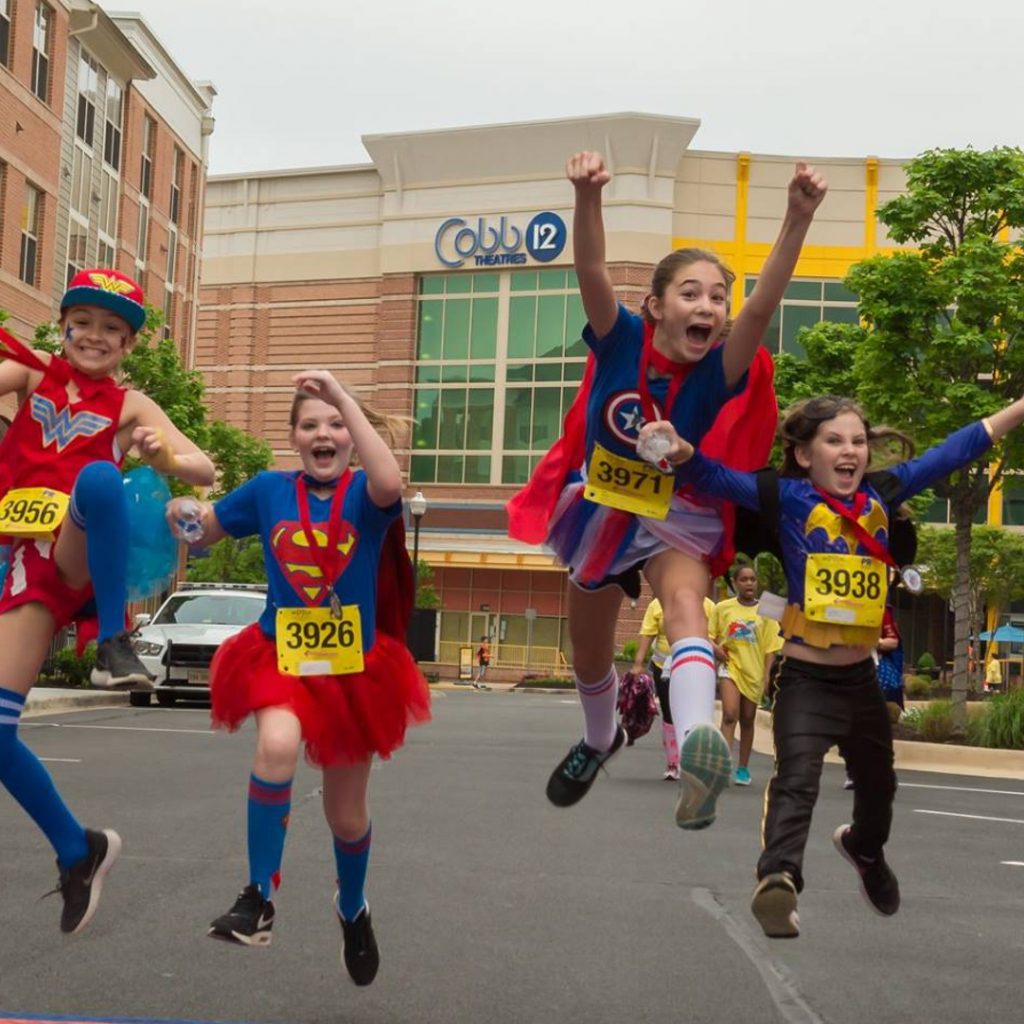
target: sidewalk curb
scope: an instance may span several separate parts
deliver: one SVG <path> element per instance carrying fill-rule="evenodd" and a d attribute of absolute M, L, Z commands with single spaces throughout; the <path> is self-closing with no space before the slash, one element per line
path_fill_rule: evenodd
<path fill-rule="evenodd" d="M 46 688 L 41 688 L 29 694 L 22 718 L 84 708 L 118 707 L 129 706 L 129 692 L 85 690 L 80 693 L 69 694 L 65 692 L 51 696 L 47 695 Z"/>

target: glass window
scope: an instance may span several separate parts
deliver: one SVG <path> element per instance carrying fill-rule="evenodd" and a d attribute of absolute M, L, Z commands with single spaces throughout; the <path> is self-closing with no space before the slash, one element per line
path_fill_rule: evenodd
<path fill-rule="evenodd" d="M 534 354 L 534 345 L 537 301 L 536 297 L 516 296 L 511 298 L 509 306 L 509 332 L 508 355 L 510 359 L 531 359 Z"/>
<path fill-rule="evenodd" d="M 498 303 L 498 298 L 481 298 L 473 300 L 469 357 L 475 360 L 494 360 L 496 355 Z"/>
<path fill-rule="evenodd" d="M 438 448 L 442 450 L 446 449 L 463 450 L 465 445 L 466 407 L 466 389 L 443 389 L 441 392 Z"/>
<path fill-rule="evenodd" d="M 440 455 L 437 460 L 437 482 L 444 483 L 462 483 L 464 456 L 460 455 Z"/>
<path fill-rule="evenodd" d="M 48 102 L 49 94 L 50 59 L 52 12 L 45 3 L 37 2 L 33 27 L 33 43 L 31 77 L 31 88 L 35 95 L 44 102 Z"/>
<path fill-rule="evenodd" d="M 138 266 L 144 266 L 147 258 L 148 244 L 148 231 L 149 209 L 147 203 L 141 203 L 139 207 L 139 228 L 138 233 L 136 262 Z"/>
<path fill-rule="evenodd" d="M 27 183 L 21 214 L 21 238 L 19 262 L 19 277 L 25 283 L 35 287 L 38 283 L 38 239 L 42 214 L 43 196 L 42 191 Z"/>
<path fill-rule="evenodd" d="M 534 412 L 532 420 L 531 449 L 547 449 L 559 437 L 561 430 L 561 419 L 560 410 L 561 388 L 538 388 L 534 394 Z"/>
<path fill-rule="evenodd" d="M 155 150 L 156 124 L 154 120 L 147 115 L 143 116 L 143 130 L 140 163 L 140 192 L 148 199 L 152 199 L 152 174 L 153 158 Z"/>
<path fill-rule="evenodd" d="M 11 23 L 10 0 L 0 0 L 0 65 L 8 66 L 10 54 L 10 37 Z"/>
<path fill-rule="evenodd" d="M 1004 478 L 1002 491 L 1003 499 L 1003 524 L 1009 526 L 1019 526 L 1024 525 L 1024 477 L 1011 476 Z"/>
<path fill-rule="evenodd" d="M 820 303 L 822 296 L 822 281 L 792 280 L 786 287 L 784 295 L 785 300 L 808 300 Z"/>
<path fill-rule="evenodd" d="M 467 420 L 465 444 L 466 451 L 490 451 L 493 432 L 493 414 L 494 408 L 493 395 L 490 389 L 469 389 L 467 393 Z"/>
<path fill-rule="evenodd" d="M 779 309 L 775 311 L 761 343 L 773 354 L 785 351 L 803 359 L 805 352 L 796 339 L 799 330 L 822 321 L 855 324 L 859 322 L 857 296 L 844 287 L 841 281 L 800 279 L 790 282 Z M 757 280 L 756 276 L 748 276 L 744 283 L 745 294 L 749 296 Z"/>
<path fill-rule="evenodd" d="M 846 288 L 841 282 L 829 281 L 824 281 L 824 300 L 827 302 L 848 302 L 856 304 L 858 301 L 858 296 L 853 292 Z"/>
<path fill-rule="evenodd" d="M 66 284 L 70 283 L 72 276 L 89 266 L 87 255 L 88 235 L 88 228 L 73 217 L 70 222 L 69 232 L 66 277 Z"/>
<path fill-rule="evenodd" d="M 486 484 L 490 482 L 491 462 L 490 456 L 472 456 L 466 455 L 464 462 L 464 478 L 462 482 L 469 484 Z"/>
<path fill-rule="evenodd" d="M 95 127 L 95 118 L 98 93 L 98 69 L 96 64 L 86 53 L 81 53 L 79 59 L 78 91 L 76 127 L 76 136 L 87 145 L 92 147 Z"/>
<path fill-rule="evenodd" d="M 416 423 L 414 431 L 413 445 L 414 449 L 433 449 L 437 448 L 438 424 L 438 410 L 440 395 L 439 389 L 418 389 L 416 393 L 415 416 Z"/>
<path fill-rule="evenodd" d="M 469 339 L 471 300 L 454 300 L 448 299 L 445 306 L 442 359 L 446 361 L 467 359 L 469 354 Z"/>
<path fill-rule="evenodd" d="M 793 354 L 799 358 L 803 358 L 806 354 L 802 344 L 797 341 L 797 334 L 801 329 L 815 325 L 821 320 L 821 310 L 819 306 L 812 306 L 786 305 L 782 311 L 782 350 Z"/>
<path fill-rule="evenodd" d="M 424 301 L 419 304 L 419 332 L 418 359 L 422 361 L 440 360 L 441 356 L 441 349 L 443 333 L 444 301 Z"/>
<path fill-rule="evenodd" d="M 73 151 L 71 200 L 71 208 L 88 220 L 90 216 L 92 189 L 92 177 L 93 159 L 83 147 L 76 144 Z"/>
<path fill-rule="evenodd" d="M 530 429 L 533 389 L 516 387 L 506 391 L 505 412 L 504 446 L 509 450 L 529 449 L 531 433 Z"/>
<path fill-rule="evenodd" d="M 108 76 L 106 84 L 104 162 L 119 172 L 120 169 L 123 103 L 123 92 L 121 86 L 112 78 Z"/>
<path fill-rule="evenodd" d="M 537 309 L 536 344 L 536 354 L 538 358 L 551 357 L 561 357 L 565 347 L 565 295 L 541 295 L 538 299 Z"/>
<path fill-rule="evenodd" d="M 179 223 L 184 157 L 183 152 L 175 145 L 174 150 L 171 187 L 170 191 L 169 218 L 172 224 Z"/>

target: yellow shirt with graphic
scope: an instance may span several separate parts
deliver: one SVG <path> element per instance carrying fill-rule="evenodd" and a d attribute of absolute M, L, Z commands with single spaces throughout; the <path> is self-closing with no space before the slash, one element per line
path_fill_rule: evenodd
<path fill-rule="evenodd" d="M 764 618 L 756 613 L 756 605 L 743 605 L 734 597 L 718 603 L 709 619 L 709 636 L 727 650 L 726 674 L 736 685 L 743 696 L 755 703 L 760 703 L 764 688 L 766 655 L 781 649 L 783 644 L 778 621 Z"/>
<path fill-rule="evenodd" d="M 663 666 L 671 651 L 670 645 L 665 635 L 663 611 L 658 599 L 654 598 L 648 605 L 640 629 L 640 635 L 654 638 L 650 651 L 650 659 L 659 669 Z"/>

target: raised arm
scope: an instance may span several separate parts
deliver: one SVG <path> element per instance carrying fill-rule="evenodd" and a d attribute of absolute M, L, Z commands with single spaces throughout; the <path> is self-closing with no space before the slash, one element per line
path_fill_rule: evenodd
<path fill-rule="evenodd" d="M 590 326 L 598 339 L 604 338 L 611 330 L 618 316 L 618 306 L 611 280 L 605 261 L 605 236 L 603 222 L 601 191 L 611 178 L 599 153 L 584 151 L 570 157 L 566 166 L 566 173 L 575 190 L 573 229 L 574 267 L 577 275 L 582 303 Z"/>
<path fill-rule="evenodd" d="M 142 392 L 130 390 L 126 397 L 121 430 L 130 430 L 130 444 L 137 448 L 142 459 L 161 472 L 197 486 L 211 486 L 215 478 L 215 469 L 209 457 L 175 426 L 162 408 Z"/>
<path fill-rule="evenodd" d="M 751 294 L 746 300 L 733 325 L 725 342 L 723 364 L 727 386 L 734 387 L 749 367 L 770 321 L 783 296 L 794 270 L 805 238 L 816 210 L 824 198 L 828 185 L 823 177 L 805 163 L 798 163 L 788 189 L 788 205 L 780 232 Z"/>
<path fill-rule="evenodd" d="M 367 491 L 374 504 L 385 509 L 401 498 L 403 487 L 400 468 L 388 443 L 371 425 L 357 399 L 339 384 L 332 374 L 324 370 L 306 370 L 294 376 L 293 381 L 297 387 L 320 398 L 338 409 L 351 436 L 361 464 L 367 475 Z"/>

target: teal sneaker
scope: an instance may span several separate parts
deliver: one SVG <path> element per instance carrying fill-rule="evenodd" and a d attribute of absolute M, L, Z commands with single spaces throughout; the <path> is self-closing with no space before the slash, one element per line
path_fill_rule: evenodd
<path fill-rule="evenodd" d="M 747 767 L 743 766 L 738 766 L 734 774 L 733 779 L 734 785 L 741 786 L 750 786 L 752 781 L 750 773 Z"/>
<path fill-rule="evenodd" d="M 700 724 L 690 731 L 683 742 L 680 759 L 680 793 L 675 812 L 676 823 L 681 828 L 689 830 L 703 829 L 711 825 L 716 818 L 716 802 L 719 795 L 729 783 L 732 773 L 732 761 L 729 747 L 720 731 L 711 724 Z"/>

